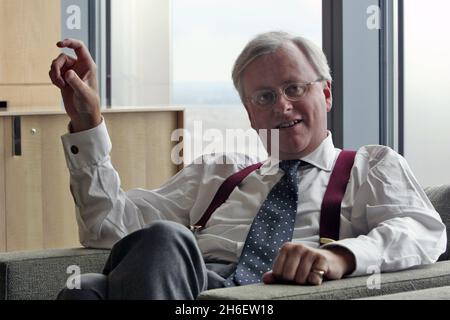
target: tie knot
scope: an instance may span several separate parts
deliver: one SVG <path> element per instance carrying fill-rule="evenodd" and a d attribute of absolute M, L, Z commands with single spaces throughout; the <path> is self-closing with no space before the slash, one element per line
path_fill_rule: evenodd
<path fill-rule="evenodd" d="M 292 175 L 297 172 L 298 168 L 302 162 L 301 160 L 282 160 L 279 165 L 280 167 L 286 174 L 291 175 Z"/>

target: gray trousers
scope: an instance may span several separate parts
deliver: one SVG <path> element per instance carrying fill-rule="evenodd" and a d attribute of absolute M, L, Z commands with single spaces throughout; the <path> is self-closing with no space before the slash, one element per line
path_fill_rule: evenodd
<path fill-rule="evenodd" d="M 206 290 L 224 287 L 223 282 L 236 269 L 236 264 L 217 261 L 204 261 L 192 232 L 182 225 L 177 223 L 166 221 L 157 221 L 146 228 L 133 233 L 116 243 L 112 249 L 104 270 L 102 274 L 85 274 L 81 276 L 81 289 L 64 289 L 58 294 L 58 299 L 67 300 L 100 300 L 105 299 L 120 300 L 124 299 L 153 300 L 194 300 L 201 292 Z"/>

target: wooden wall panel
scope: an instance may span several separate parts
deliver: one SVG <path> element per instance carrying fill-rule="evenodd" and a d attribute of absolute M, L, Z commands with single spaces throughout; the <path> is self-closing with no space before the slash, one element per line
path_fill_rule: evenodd
<path fill-rule="evenodd" d="M 6 210 L 5 205 L 6 207 L 5 188 L 5 157 L 4 159 L 5 151 L 5 146 L 3 142 L 4 140 L 4 122 L 7 120 L 4 118 L 0 118 L 0 251 L 6 251 Z"/>
<path fill-rule="evenodd" d="M 8 111 L 20 111 L 26 108 L 28 111 L 32 105 L 37 111 L 41 107 L 46 107 L 46 110 L 53 106 L 55 110 L 61 110 L 61 97 L 59 89 L 52 85 L 0 85 L 0 100 L 8 102 Z"/>
<path fill-rule="evenodd" d="M 55 43 L 60 40 L 61 32 L 61 27 L 60 0 L 0 0 L 0 51 L 0 84 L 49 84 L 48 72 L 51 62 L 60 52 Z"/>
<path fill-rule="evenodd" d="M 178 171 L 178 167 L 172 162 L 171 155 L 172 148 L 176 145 L 171 140 L 171 134 L 177 127 L 177 113 L 164 113 L 160 112 L 154 114 L 150 117 L 147 113 L 147 119 L 146 134 L 148 143 L 145 148 L 146 152 L 146 177 L 147 181 L 146 186 L 150 189 L 156 188 L 167 182 L 168 178 L 174 176 Z"/>
<path fill-rule="evenodd" d="M 121 180 L 121 185 L 124 190 L 139 187 L 145 187 L 146 183 L 145 177 L 146 173 L 145 148 L 144 148 L 146 136 L 145 135 L 145 114 L 129 114 L 104 114 L 105 120 L 112 143 L 112 149 L 111 156 L 114 167 L 119 173 Z"/>
<path fill-rule="evenodd" d="M 177 127 L 177 112 L 153 112 L 146 113 L 103 114 L 104 115 L 113 146 L 111 155 L 113 164 L 121 177 L 122 187 L 125 190 L 139 187 L 152 189 L 160 186 L 176 173 L 178 169 L 171 161 L 170 156 L 173 144 L 170 140 L 172 131 Z"/>
<path fill-rule="evenodd" d="M 43 244 L 44 248 L 63 248 L 80 246 L 75 213 L 75 206 L 70 192 L 69 181 L 70 180 L 61 141 L 61 136 L 67 132 L 67 125 L 69 121 L 67 115 L 57 115 L 53 116 L 33 116 L 39 118 L 41 129 L 39 133 L 41 141 L 42 175 L 42 179 L 43 231 Z"/>
<path fill-rule="evenodd" d="M 43 232 L 42 189 L 42 178 L 41 174 L 42 162 L 42 148 L 40 135 L 31 135 L 29 129 L 34 128 L 41 133 L 41 126 L 38 117 L 22 117 L 22 156 L 12 156 L 12 140 L 11 136 L 12 128 L 12 123 L 11 118 L 6 118 L 5 129 L 6 127 L 5 144 L 6 149 L 5 162 L 6 192 L 7 251 L 43 249 Z"/>
<path fill-rule="evenodd" d="M 64 115 L 57 115 L 53 116 L 21 116 L 23 156 L 12 157 L 10 153 L 6 152 L 6 169 L 8 173 L 6 179 L 8 188 L 6 194 L 7 230 L 7 251 L 70 247 L 79 246 L 78 233 L 75 216 L 75 209 L 69 189 L 69 174 L 66 166 L 60 138 L 67 130 L 68 118 Z M 8 140 L 11 140 L 11 133 L 7 132 Z M 11 151 L 11 143 L 7 149 Z M 36 130 L 34 135 L 32 129 Z"/>
<path fill-rule="evenodd" d="M 33 115 L 21 116 L 22 156 L 12 156 L 12 117 L 0 117 L 0 141 L 4 143 L 0 151 L 0 205 L 0 251 L 10 251 L 73 247 L 79 247 L 78 230 L 75 215 L 75 208 L 69 188 L 69 175 L 60 138 L 66 132 L 69 119 L 64 113 L 55 115 Z M 112 161 L 121 178 L 123 190 L 139 187 L 151 189 L 159 187 L 178 171 L 178 167 L 171 162 L 170 156 L 174 143 L 170 142 L 171 134 L 179 125 L 180 112 L 171 111 L 169 112 L 140 112 L 108 113 L 104 114 L 113 144 Z M 2 193 L 2 182 L 5 187 Z"/>

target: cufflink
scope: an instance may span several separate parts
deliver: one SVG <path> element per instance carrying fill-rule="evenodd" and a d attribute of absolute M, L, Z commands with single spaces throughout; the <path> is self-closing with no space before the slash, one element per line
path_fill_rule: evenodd
<path fill-rule="evenodd" d="M 73 154 L 78 154 L 79 152 L 79 150 L 77 146 L 71 146 L 71 148 L 70 149 Z"/>

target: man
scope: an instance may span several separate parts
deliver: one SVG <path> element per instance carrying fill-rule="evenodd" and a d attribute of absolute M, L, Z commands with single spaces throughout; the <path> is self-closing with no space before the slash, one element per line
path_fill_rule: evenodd
<path fill-rule="evenodd" d="M 253 129 L 279 130 L 279 155 L 270 155 L 272 161 L 266 161 L 261 168 L 252 172 L 232 191 L 227 200 L 214 211 L 204 228 L 193 234 L 185 227 L 199 220 L 225 180 L 245 168 L 245 155 L 226 155 L 228 164 L 215 164 L 214 160 L 198 165 L 189 165 L 157 190 L 121 190 L 119 176 L 112 166 L 109 157 L 111 146 L 106 127 L 101 115 L 97 90 L 95 65 L 84 45 L 76 40 L 63 40 L 58 47 L 75 49 L 77 57 L 73 58 L 62 54 L 52 63 L 50 74 L 53 83 L 61 89 L 65 107 L 70 119 L 70 133 L 62 137 L 71 179 L 71 188 L 76 204 L 81 243 L 87 247 L 113 248 L 103 275 L 83 275 L 82 290 L 62 290 L 60 299 L 195 299 L 203 290 L 253 283 L 286 283 L 320 285 L 324 279 L 333 280 L 348 276 L 366 275 L 374 266 L 385 272 L 434 263 L 445 250 L 446 242 L 445 227 L 403 158 L 391 149 L 381 146 L 366 146 L 357 151 L 340 208 L 339 239 L 320 245 L 319 240 L 319 225 L 322 201 L 341 150 L 334 148 L 331 134 L 327 129 L 327 114 L 332 108 L 331 78 L 326 59 L 322 51 L 306 39 L 279 32 L 261 34 L 248 44 L 237 60 L 233 72 L 233 79 L 247 112 Z"/>

